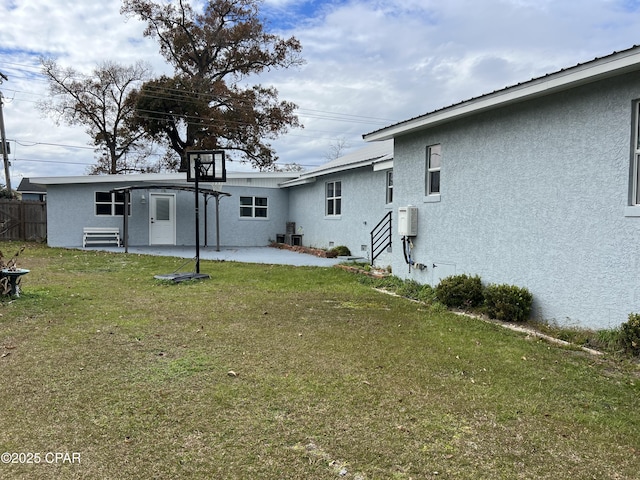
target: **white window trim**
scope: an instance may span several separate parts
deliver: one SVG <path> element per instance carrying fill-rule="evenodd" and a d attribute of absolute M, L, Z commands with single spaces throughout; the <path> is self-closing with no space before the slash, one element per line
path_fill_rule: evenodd
<path fill-rule="evenodd" d="M 125 202 L 116 202 L 116 192 L 100 191 L 94 191 L 94 216 L 99 217 L 121 217 L 124 215 L 116 214 L 116 205 L 122 205 L 124 208 Z M 111 202 L 98 202 L 95 195 L 99 193 L 110 194 Z M 97 205 L 109 205 L 111 210 L 111 214 L 99 214 L 97 210 Z M 131 216 L 131 196 L 129 196 L 128 211 L 128 216 Z M 123 191 L 122 194 L 126 199 L 126 195 Z"/>
<path fill-rule="evenodd" d="M 625 207 L 624 214 L 625 217 L 640 217 L 640 205 L 632 205 L 634 206 L 629 206 Z"/>
<path fill-rule="evenodd" d="M 636 101 L 634 105 L 633 129 L 634 131 L 633 135 L 632 164 L 631 173 L 632 177 L 631 182 L 631 192 L 630 205 L 633 210 L 636 210 L 632 207 L 640 207 L 640 181 L 639 177 L 640 173 L 640 101 Z"/>
<path fill-rule="evenodd" d="M 439 180 L 438 187 L 438 192 L 431 192 L 431 180 L 432 174 L 436 172 L 441 173 L 441 158 L 440 159 L 440 163 L 438 167 L 431 167 L 431 162 L 432 150 L 435 146 L 440 148 L 440 156 L 442 158 L 441 149 L 441 144 L 434 144 L 427 147 L 425 167 L 426 168 L 425 189 L 426 197 L 440 197 L 441 185 Z M 440 177 L 441 180 L 441 174 Z"/>
<path fill-rule="evenodd" d="M 385 205 L 389 205 L 393 203 L 393 170 L 391 170 L 386 172 L 385 179 L 386 183 L 385 194 Z"/>
<path fill-rule="evenodd" d="M 269 220 L 269 202 L 268 197 L 247 195 L 241 195 L 239 202 L 243 198 L 250 198 L 252 202 L 251 205 L 243 205 L 241 202 L 239 206 L 240 209 L 239 213 L 240 219 L 247 220 Z M 256 205 L 256 198 L 265 199 L 267 203 L 267 206 Z M 242 216 L 242 208 L 251 208 L 251 216 Z M 262 210 L 266 210 L 266 216 L 256 216 L 256 209 Z"/>
<path fill-rule="evenodd" d="M 325 217 L 332 218 L 338 218 L 341 216 L 342 208 L 342 180 L 335 180 L 333 181 L 329 181 L 325 183 Z M 330 183 L 334 185 L 334 195 L 330 198 L 328 192 Z M 334 204 L 334 213 L 330 214 L 328 206 L 331 200 Z M 335 213 L 336 209 L 335 207 L 336 203 L 336 200 L 340 200 L 340 213 Z M 340 195 L 335 195 L 336 187 L 335 189 L 335 184 L 340 183 Z"/>

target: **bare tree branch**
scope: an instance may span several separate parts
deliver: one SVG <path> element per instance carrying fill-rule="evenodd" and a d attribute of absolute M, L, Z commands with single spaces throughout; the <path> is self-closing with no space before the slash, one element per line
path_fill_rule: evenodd
<path fill-rule="evenodd" d="M 295 37 L 284 39 L 265 31 L 259 16 L 259 0 L 210 0 L 205 3 L 203 13 L 197 13 L 186 0 L 163 2 L 148 0 L 125 0 L 121 12 L 139 18 L 147 24 L 144 34 L 158 41 L 161 53 L 174 70 L 174 77 L 163 77 L 144 83 L 137 104 L 139 122 L 150 136 L 169 145 L 182 159 L 182 169 L 186 168 L 185 152 L 190 149 L 223 148 L 237 154 L 240 161 L 246 161 L 259 168 L 266 168 L 277 160 L 276 152 L 264 139 L 273 139 L 292 128 L 301 127 L 295 112 L 296 104 L 278 100 L 278 91 L 258 85 L 248 86 L 242 83 L 246 78 L 269 70 L 294 67 L 302 64 L 301 45 Z"/>
<path fill-rule="evenodd" d="M 63 69 L 52 59 L 41 59 L 42 71 L 49 83 L 49 98 L 38 104 L 42 113 L 52 117 L 56 122 L 84 126 L 96 149 L 97 165 L 91 169 L 91 173 L 129 173 L 133 171 L 146 171 L 150 166 L 139 157 L 142 152 L 148 152 L 151 139 L 135 120 L 137 98 L 139 93 L 137 89 L 150 77 L 150 68 L 142 62 L 126 67 L 110 62 L 105 62 L 94 69 L 91 76 L 85 76 L 71 68 Z M 127 156 L 137 158 L 132 168 Z"/>

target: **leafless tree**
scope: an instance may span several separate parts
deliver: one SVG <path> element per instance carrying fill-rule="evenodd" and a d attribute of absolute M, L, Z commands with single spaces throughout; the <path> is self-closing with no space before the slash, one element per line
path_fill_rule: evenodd
<path fill-rule="evenodd" d="M 344 152 L 349 146 L 347 140 L 343 137 L 339 137 L 336 141 L 331 143 L 328 150 L 324 156 L 327 161 L 331 161 L 340 157 L 344 154 Z"/>
<path fill-rule="evenodd" d="M 53 59 L 42 59 L 42 72 L 49 82 L 49 98 L 39 104 L 40 110 L 58 123 L 84 126 L 96 149 L 97 163 L 90 168 L 90 173 L 98 174 L 105 173 L 111 174 L 141 172 L 152 170 L 156 167 L 148 161 L 151 138 L 145 138 L 146 133 L 135 119 L 137 97 L 142 83 L 150 77 L 150 67 L 140 61 L 132 66 L 124 66 L 107 61 L 97 66 L 89 76 L 84 75 L 72 68 L 62 68 Z"/>

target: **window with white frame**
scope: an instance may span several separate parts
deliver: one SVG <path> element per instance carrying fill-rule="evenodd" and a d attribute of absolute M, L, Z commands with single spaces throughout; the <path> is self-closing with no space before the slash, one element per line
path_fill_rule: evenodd
<path fill-rule="evenodd" d="M 426 162 L 426 168 L 425 191 L 426 195 L 440 195 L 440 182 L 441 154 L 442 150 L 440 144 L 438 144 L 427 147 Z"/>
<path fill-rule="evenodd" d="M 393 171 L 388 171 L 386 175 L 386 204 L 391 204 L 393 201 Z"/>
<path fill-rule="evenodd" d="M 268 201 L 267 197 L 241 196 L 240 199 L 240 217 L 247 218 L 268 218 Z"/>
<path fill-rule="evenodd" d="M 635 121 L 634 129 L 632 170 L 632 184 L 631 205 L 640 205 L 640 100 L 635 105 L 634 123 Z"/>
<path fill-rule="evenodd" d="M 342 198 L 341 191 L 341 181 L 335 181 L 331 182 L 326 182 L 326 216 L 337 216 L 341 215 L 341 202 Z"/>
<path fill-rule="evenodd" d="M 125 202 L 125 192 L 95 192 L 95 214 L 99 216 L 124 216 L 125 207 L 124 209 Z M 131 204 L 129 200 L 128 209 L 128 215 L 131 215 Z"/>

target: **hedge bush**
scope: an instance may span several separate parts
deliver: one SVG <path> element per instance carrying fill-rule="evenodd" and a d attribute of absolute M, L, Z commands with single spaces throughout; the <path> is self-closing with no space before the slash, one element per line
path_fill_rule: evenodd
<path fill-rule="evenodd" d="M 479 276 L 469 276 L 465 274 L 461 274 L 443 278 L 436 287 L 435 291 L 436 297 L 440 302 L 448 307 L 459 308 L 471 308 L 479 306 L 483 303 L 483 287 Z"/>
<path fill-rule="evenodd" d="M 492 318 L 505 321 L 524 321 L 529 317 L 533 298 L 530 292 L 525 288 L 504 284 L 500 285 L 492 284 L 487 286 L 484 292 L 486 312 Z"/>
<path fill-rule="evenodd" d="M 397 295 L 415 300 L 419 300 L 420 293 L 423 287 L 423 285 L 414 280 L 410 279 L 406 279 L 399 285 L 395 292 Z"/>
<path fill-rule="evenodd" d="M 631 313 L 628 317 L 628 321 L 620 325 L 620 341 L 626 352 L 635 355 L 640 355 L 640 314 L 636 313 Z"/>
<path fill-rule="evenodd" d="M 331 248 L 328 252 L 327 251 L 329 257 L 334 258 L 340 256 L 351 256 L 351 252 L 350 252 L 349 248 L 343 245 L 342 245 Z"/>
<path fill-rule="evenodd" d="M 395 293 L 400 296 L 427 303 L 433 303 L 434 299 L 434 295 L 433 288 L 427 284 L 421 284 L 411 279 L 404 280 L 396 289 Z"/>

